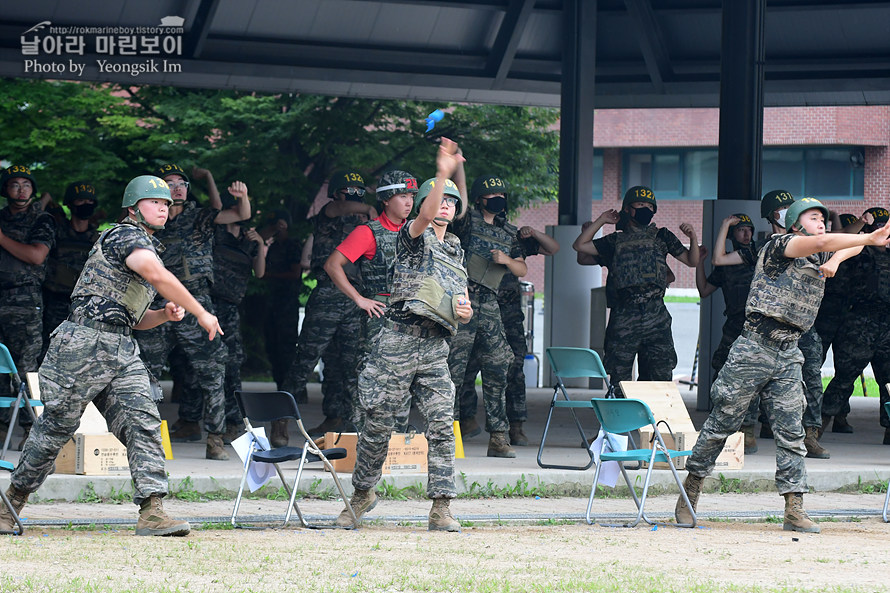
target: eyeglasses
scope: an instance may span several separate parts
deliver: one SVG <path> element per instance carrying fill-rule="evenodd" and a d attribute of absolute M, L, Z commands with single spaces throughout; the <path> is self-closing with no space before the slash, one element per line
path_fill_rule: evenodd
<path fill-rule="evenodd" d="M 188 180 L 183 182 L 174 182 L 168 183 L 168 187 L 171 189 L 175 189 L 180 188 L 187 189 L 189 188 L 189 184 Z"/>
<path fill-rule="evenodd" d="M 444 196 L 442 200 L 442 203 L 448 205 L 452 207 L 456 207 L 458 200 L 457 198 L 450 196 Z"/>
<path fill-rule="evenodd" d="M 19 190 L 28 189 L 32 189 L 33 187 L 32 183 L 28 181 L 23 182 L 12 182 L 8 184 L 9 189 Z"/>
<path fill-rule="evenodd" d="M 365 189 L 356 187 L 348 187 L 346 188 L 342 188 L 340 191 L 344 192 L 349 195 L 356 195 L 359 197 L 363 197 L 367 191 Z"/>

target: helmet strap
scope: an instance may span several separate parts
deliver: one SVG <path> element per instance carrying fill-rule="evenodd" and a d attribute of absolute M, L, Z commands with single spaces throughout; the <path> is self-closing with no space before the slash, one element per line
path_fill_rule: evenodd
<path fill-rule="evenodd" d="M 152 230 L 157 231 L 164 230 L 165 226 L 163 225 L 157 225 L 148 223 L 142 214 L 138 207 L 138 203 L 133 206 L 136 213 L 135 216 L 130 218 L 134 218 L 136 223 L 144 226 Z"/>

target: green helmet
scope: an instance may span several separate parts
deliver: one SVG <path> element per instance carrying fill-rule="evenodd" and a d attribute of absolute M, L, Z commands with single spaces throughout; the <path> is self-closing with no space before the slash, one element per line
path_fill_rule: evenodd
<path fill-rule="evenodd" d="M 414 176 L 405 171 L 397 170 L 391 170 L 382 175 L 377 185 L 376 192 L 376 197 L 379 202 L 384 202 L 396 195 L 404 193 L 416 194 L 419 190 L 417 180 Z"/>
<path fill-rule="evenodd" d="M 484 195 L 497 194 L 503 194 L 505 198 L 509 198 L 508 187 L 507 183 L 501 177 L 494 175 L 483 175 L 475 179 L 470 190 L 470 200 L 474 202 Z"/>
<path fill-rule="evenodd" d="M 357 187 L 361 189 L 363 194 L 365 190 L 365 183 L 362 175 L 358 172 L 354 170 L 338 170 L 331 175 L 328 186 L 328 197 L 334 197 L 337 191 L 350 187 Z"/>
<path fill-rule="evenodd" d="M 633 186 L 626 191 L 622 203 L 622 210 L 635 202 L 643 202 L 650 203 L 653 207 L 653 213 L 657 213 L 657 204 L 653 192 L 649 187 L 643 186 Z"/>
<path fill-rule="evenodd" d="M 810 197 L 806 197 L 794 201 L 789 207 L 785 217 L 786 230 L 791 231 L 798 222 L 801 215 L 805 212 L 812 209 L 817 209 L 821 211 L 826 222 L 829 220 L 829 210 L 820 201 Z"/>
<path fill-rule="evenodd" d="M 772 223 L 773 221 L 772 216 L 773 212 L 780 209 L 789 207 L 795 200 L 792 194 L 785 190 L 773 190 L 764 195 L 761 201 L 761 217 Z"/>
<path fill-rule="evenodd" d="M 436 178 L 430 178 L 423 183 L 420 188 L 414 199 L 414 212 L 418 212 L 424 199 L 430 194 L 435 185 Z M 455 183 L 449 179 L 445 179 L 444 196 L 452 196 L 458 199 L 458 204 L 455 213 L 457 217 L 463 210 L 463 200 Z"/>
<path fill-rule="evenodd" d="M 888 212 L 888 209 L 881 207 L 873 207 L 866 210 L 866 212 L 871 214 L 873 218 L 873 226 L 886 224 L 890 218 L 890 212 Z"/>
<path fill-rule="evenodd" d="M 122 201 L 122 207 L 127 208 L 136 205 L 140 200 L 149 198 L 162 199 L 172 204 L 173 202 L 169 188 L 166 182 L 161 178 L 151 175 L 143 175 L 135 178 L 129 182 L 125 190 Z"/>
<path fill-rule="evenodd" d="M 85 181 L 79 181 L 71 184 L 67 187 L 64 195 L 63 202 L 67 206 L 71 207 L 76 199 L 87 199 L 95 202 L 97 200 L 95 187 L 91 184 Z"/>
<path fill-rule="evenodd" d="M 179 165 L 171 163 L 166 163 L 158 167 L 154 174 L 164 180 L 168 175 L 180 175 L 186 182 L 190 182 L 190 179 L 183 169 Z"/>
<path fill-rule="evenodd" d="M 14 178 L 23 178 L 27 179 L 31 182 L 33 190 L 31 195 L 32 197 L 37 195 L 37 186 L 36 181 L 32 175 L 29 167 L 22 165 L 12 165 L 4 170 L 0 179 L 0 196 L 7 198 L 9 198 L 6 188 L 7 182 Z"/>

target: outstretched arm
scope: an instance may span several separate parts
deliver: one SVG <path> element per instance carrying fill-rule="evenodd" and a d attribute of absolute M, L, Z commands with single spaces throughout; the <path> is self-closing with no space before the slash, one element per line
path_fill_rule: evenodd
<path fill-rule="evenodd" d="M 676 257 L 677 260 L 680 261 L 690 267 L 697 267 L 699 260 L 699 246 L 697 240 L 697 236 L 694 227 L 688 223 L 681 223 L 680 228 L 681 232 L 689 238 L 690 242 L 690 247 Z"/>

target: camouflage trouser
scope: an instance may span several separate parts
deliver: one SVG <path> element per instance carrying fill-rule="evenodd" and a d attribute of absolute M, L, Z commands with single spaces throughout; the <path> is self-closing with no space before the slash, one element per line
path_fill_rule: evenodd
<path fill-rule="evenodd" d="M 269 297 L 268 302 L 268 310 L 264 325 L 265 348 L 271 366 L 273 379 L 279 389 L 282 389 L 288 372 L 293 364 L 299 335 L 299 313 L 300 307 L 298 298 L 295 294 L 292 300 L 284 301 Z"/>
<path fill-rule="evenodd" d="M 499 308 L 495 295 L 487 290 L 478 290 L 470 293 L 474 313 L 469 323 L 460 325 L 457 332 L 451 339 L 448 363 L 454 384 L 462 386 L 471 353 L 475 350 L 482 374 L 483 402 L 486 414 L 486 432 L 504 432 L 508 430 L 505 395 L 507 375 L 513 356 L 505 336 Z M 460 414 L 460 402 L 455 400 L 455 416 Z"/>
<path fill-rule="evenodd" d="M 24 380 L 25 373 L 37 371 L 43 346 L 42 327 L 42 298 L 39 288 L 33 291 L 30 287 L 26 289 L 0 290 L 0 340 L 9 350 L 20 377 Z M 0 396 L 12 396 L 13 388 L 7 375 L 1 375 L 0 380 Z M 10 414 L 9 408 L 2 408 L 0 412 L 0 420 L 4 427 L 8 425 Z M 25 427 L 31 425 L 32 421 L 28 414 L 19 414 L 19 425 Z"/>
<path fill-rule="evenodd" d="M 454 480 L 454 462 L 455 446 L 453 430 L 454 388 L 446 362 L 449 348 L 445 337 L 420 337 L 399 332 L 386 325 L 381 331 L 358 381 L 358 401 L 367 414 L 364 429 L 360 434 L 357 447 L 357 457 L 352 482 L 354 488 L 367 490 L 373 488 L 379 480 L 387 453 L 389 442 L 397 417 L 407 415 L 412 397 L 427 423 L 428 455 L 428 480 L 427 493 L 430 498 L 453 498 L 457 495 Z"/>
<path fill-rule="evenodd" d="M 63 321 L 68 318 L 70 306 L 70 295 L 44 290 L 43 295 L 43 350 L 41 354 L 45 353 L 46 348 L 49 346 L 49 334 Z"/>
<path fill-rule="evenodd" d="M 150 395 L 149 375 L 139 353 L 137 342 L 130 336 L 97 330 L 65 321 L 53 332 L 50 346 L 39 372 L 44 411 L 35 424 L 21 454 L 19 463 L 11 477 L 11 483 L 18 489 L 30 493 L 38 488 L 53 469 L 53 464 L 60 450 L 77 431 L 84 408 L 92 400 L 108 422 L 109 429 L 126 447 L 134 489 L 133 501 L 137 504 L 152 495 L 165 495 L 168 489 L 160 430 L 160 414 Z"/>
<path fill-rule="evenodd" d="M 885 385 L 890 381 L 890 324 L 886 310 L 872 308 L 865 310 L 860 308 L 853 311 L 848 315 L 833 344 L 835 371 L 835 376 L 827 386 L 824 393 L 823 412 L 826 416 L 847 416 L 850 411 L 849 400 L 854 387 L 854 383 L 867 365 L 871 363 L 880 392 L 880 424 L 885 427 L 890 427 L 890 422 L 884 408 L 884 403 L 889 400 Z"/>
<path fill-rule="evenodd" d="M 833 344 L 841 329 L 849 312 L 849 297 L 845 294 L 841 295 L 833 294 L 825 294 L 813 326 L 820 337 L 822 348 L 822 362 L 824 363 L 829 347 Z"/>
<path fill-rule="evenodd" d="M 335 286 L 322 285 L 313 289 L 306 306 L 305 314 L 294 360 L 285 378 L 283 389 L 291 393 L 300 400 L 307 396 L 306 384 L 309 375 L 327 350 L 331 353 L 325 360 L 326 366 L 333 365 L 334 373 L 327 368 L 324 374 L 327 384 L 324 388 L 323 411 L 326 417 L 349 419 L 353 417 L 352 408 L 357 378 L 355 374 L 360 353 L 359 349 L 360 315 L 365 313 Z"/>
<path fill-rule="evenodd" d="M 620 381 L 632 380 L 632 370 L 635 355 L 639 357 L 639 381 L 671 381 L 677 362 L 677 356 L 674 348 L 671 326 L 672 319 L 662 299 L 654 299 L 642 304 L 625 304 L 611 308 L 604 344 L 604 367 L 610 377 L 610 383 L 617 386 Z"/>
<path fill-rule="evenodd" d="M 822 358 L 822 347 L 820 338 L 816 330 L 812 328 L 800 336 L 797 345 L 804 357 L 802 368 L 806 406 L 802 420 L 804 428 L 814 427 L 819 429 L 822 424 L 823 393 L 821 372 Z M 743 422 L 743 426 L 750 426 L 755 424 L 758 418 L 758 411 L 761 423 L 769 423 L 768 417 L 759 397 L 754 397 Z"/>
<path fill-rule="evenodd" d="M 777 349 L 777 345 L 759 337 L 750 338 L 743 334 L 733 344 L 726 363 L 711 388 L 711 400 L 714 406 L 703 426 L 685 467 L 690 474 L 703 477 L 711 472 L 727 438 L 739 429 L 752 398 L 760 395 L 774 433 L 776 446 L 776 486 L 779 494 L 794 492 L 807 492 L 804 437 L 802 417 L 805 406 L 802 377 L 803 355 L 793 342 L 785 345 L 785 350 Z"/>
<path fill-rule="evenodd" d="M 730 349 L 732 345 L 741 333 L 745 319 L 744 313 L 737 316 L 727 317 L 722 328 L 722 334 L 721 339 L 711 359 L 711 365 L 715 372 L 714 379 L 724 365 Z"/>
<path fill-rule="evenodd" d="M 506 415 L 509 422 L 525 422 L 528 417 L 524 368 L 524 360 L 527 353 L 527 343 L 525 337 L 524 317 L 519 299 L 500 303 L 500 310 L 506 338 L 513 354 L 513 359 L 508 369 L 505 395 L 506 405 Z M 460 391 L 460 406 L 459 419 L 466 419 L 476 416 L 478 400 L 475 385 L 475 380 L 481 368 L 478 335 L 469 358 L 462 387 Z"/>
<path fill-rule="evenodd" d="M 360 376 L 368 360 L 379 333 L 383 326 L 384 317 L 369 317 L 362 311 L 361 324 L 361 343 L 359 361 L 356 371 L 356 377 Z M 357 432 L 362 432 L 365 421 L 365 413 L 357 397 L 354 403 L 353 417 L 352 421 Z M 396 420 L 394 426 L 395 431 L 401 433 L 407 432 L 409 427 L 409 420 L 410 406 L 404 410 L 404 413 L 396 412 Z M 327 361 L 325 367 L 327 373 Z"/>
<path fill-rule="evenodd" d="M 241 369 L 244 359 L 243 343 L 241 334 L 239 305 L 219 299 L 212 299 L 219 323 L 225 333 L 221 338 L 226 347 L 224 390 L 226 423 L 240 425 L 242 418 L 233 393 L 242 388 Z M 192 422 L 200 422 L 203 405 L 201 390 L 194 374 L 186 372 L 180 401 L 179 414 L 180 419 Z"/>
<path fill-rule="evenodd" d="M 181 322 L 168 322 L 149 330 L 135 332 L 143 358 L 149 371 L 155 378 L 159 378 L 175 345 L 180 347 L 187 362 L 189 373 L 193 378 L 203 405 L 204 429 L 210 433 L 220 434 L 225 432 L 225 395 L 224 390 L 226 347 L 219 335 L 212 340 L 208 340 L 208 333 L 198 323 L 195 315 L 187 314 Z M 214 311 L 210 295 L 194 295 L 197 301 L 208 311 Z M 220 322 L 223 331 L 229 330 Z M 159 400 L 160 393 L 156 393 L 155 398 Z M 184 389 L 182 393 L 187 393 L 189 389 Z"/>

